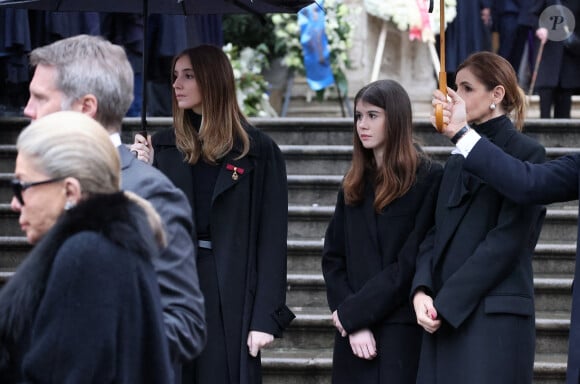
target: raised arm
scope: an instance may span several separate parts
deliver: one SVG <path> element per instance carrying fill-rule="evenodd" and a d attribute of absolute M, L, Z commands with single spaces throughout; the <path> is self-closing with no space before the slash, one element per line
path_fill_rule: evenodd
<path fill-rule="evenodd" d="M 534 164 L 516 159 L 503 151 L 468 127 L 466 119 L 465 105 L 462 99 L 453 90 L 448 89 L 450 101 L 447 101 L 441 92 L 435 91 L 432 105 L 443 104 L 445 128 L 442 133 L 449 138 L 457 145 L 457 149 L 466 157 L 465 169 L 479 177 L 492 186 L 499 192 L 515 202 L 522 204 L 547 204 L 552 202 L 573 200 L 578 198 L 578 176 L 580 168 L 580 159 L 578 155 L 566 156 L 541 164 Z M 433 115 L 430 120 L 434 123 Z"/>

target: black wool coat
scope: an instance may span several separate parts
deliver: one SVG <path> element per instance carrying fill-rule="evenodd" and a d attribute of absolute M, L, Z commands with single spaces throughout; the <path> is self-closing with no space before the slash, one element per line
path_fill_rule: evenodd
<path fill-rule="evenodd" d="M 544 207 L 516 204 L 500 194 L 490 186 L 463 169 L 464 158 L 460 155 L 452 155 L 447 162 L 438 197 L 434 228 L 422 244 L 411 293 L 421 288 L 434 298 L 434 305 L 443 324 L 434 334 L 424 333 L 417 383 L 442 384 L 520 384 L 532 383 L 535 338 L 535 327 L 532 258 L 545 212 Z M 515 130 L 510 120 L 504 115 L 475 127 L 478 132 L 487 137 L 506 152 L 516 157 L 534 162 L 543 162 L 546 152 L 540 144 Z"/>
<path fill-rule="evenodd" d="M 326 232 L 322 261 L 322 269 L 326 284 L 328 301 L 331 312 L 338 310 L 338 316 L 348 334 L 364 328 L 371 328 L 377 344 L 378 356 L 370 362 L 359 358 L 352 353 L 348 337 L 344 338 L 336 331 L 333 361 L 333 383 L 373 383 L 414 383 L 419 355 L 421 329 L 416 323 L 416 319 L 408 297 L 415 268 L 416 258 L 421 241 L 434 222 L 434 210 L 442 169 L 440 165 L 423 160 L 418 170 L 416 183 L 405 195 L 392 202 L 377 215 L 373 206 L 374 194 L 372 186 L 368 183 L 364 201 L 357 206 L 345 205 L 343 189 L 339 191 L 335 211 Z M 388 227 L 388 231 L 380 231 L 377 226 Z"/>
<path fill-rule="evenodd" d="M 85 383 L 146 384 L 165 384 L 173 381 L 168 342 L 165 336 L 159 288 L 154 270 L 150 260 L 159 255 L 159 247 L 155 242 L 144 211 L 120 193 L 92 197 L 63 214 L 51 230 L 44 235 L 0 293 L 0 383 L 81 384 Z"/>
<path fill-rule="evenodd" d="M 216 261 L 220 299 L 226 336 L 226 353 L 231 366 L 240 366 L 240 374 L 234 373 L 231 381 L 250 384 L 261 382 L 261 368 L 260 359 L 250 357 L 246 343 L 248 332 L 254 330 L 268 333 L 279 337 L 295 315 L 285 306 L 286 292 L 286 266 L 288 201 L 285 162 L 278 147 L 268 136 L 248 124 L 245 128 L 250 138 L 251 145 L 249 153 L 239 160 L 239 151 L 234 149 L 223 158 L 212 198 L 210 223 L 212 250 Z M 169 129 L 158 133 L 153 137 L 154 163 L 176 186 L 184 191 L 195 212 L 191 165 L 184 162 L 184 155 L 176 148 L 174 131 Z M 239 167 L 238 178 L 234 180 L 232 166 Z"/>
<path fill-rule="evenodd" d="M 466 169 L 481 177 L 510 199 L 523 204 L 544 204 L 577 200 L 580 196 L 580 155 L 576 154 L 561 157 L 543 164 L 533 164 L 521 161 L 505 153 L 488 140 L 482 137 L 472 149 L 465 162 Z M 577 244 L 576 259 L 572 296 L 571 319 L 568 350 L 567 373 L 567 384 L 580 384 L 580 285 L 578 281 L 580 274 L 580 248 Z M 578 226 L 578 237 L 580 240 L 580 226 Z M 503 171 L 497 173 L 498 168 Z"/>

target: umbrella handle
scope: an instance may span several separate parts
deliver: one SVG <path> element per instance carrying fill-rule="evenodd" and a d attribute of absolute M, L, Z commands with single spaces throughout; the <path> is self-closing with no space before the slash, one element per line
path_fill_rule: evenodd
<path fill-rule="evenodd" d="M 440 61 L 439 84 L 439 89 L 447 98 L 447 75 L 445 71 L 445 27 L 444 0 L 440 0 Z M 436 128 L 438 132 L 442 132 L 445 126 L 443 119 L 443 106 L 439 103 L 435 108 L 435 122 Z"/>

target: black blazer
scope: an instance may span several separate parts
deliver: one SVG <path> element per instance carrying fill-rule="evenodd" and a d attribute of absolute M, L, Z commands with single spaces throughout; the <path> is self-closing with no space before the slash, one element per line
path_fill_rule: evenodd
<path fill-rule="evenodd" d="M 542 207 L 518 205 L 502 196 L 491 187 L 463 170 L 463 156 L 453 154 L 447 163 L 439 192 L 434 227 L 422 245 L 412 289 L 412 293 L 421 287 L 433 297 L 438 316 L 444 320 L 442 327 L 433 335 L 425 333 L 418 383 L 445 382 L 468 382 L 472 384 L 495 382 L 521 383 L 532 380 L 534 352 L 534 295 L 531 259 L 541 226 L 544 211 Z M 538 143 L 516 131 L 508 118 L 503 116 L 484 123 L 475 129 L 488 135 L 505 151 L 519 157 L 538 162 L 545 158 L 545 150 Z M 504 356 L 498 351 L 496 340 L 505 338 L 527 343 L 518 350 L 517 356 Z M 471 367 L 474 361 L 489 365 L 485 373 Z M 529 376 L 524 379 L 510 378 L 509 373 Z M 495 381 L 499 372 L 504 372 L 505 381 Z M 526 319 L 516 327 L 512 319 Z M 504 354 L 512 352 L 506 344 Z M 492 332 L 493 337 L 485 337 L 486 332 Z"/>
<path fill-rule="evenodd" d="M 580 155 L 565 156 L 542 164 L 534 164 L 516 159 L 505 153 L 483 137 L 474 147 L 467 158 L 465 164 L 466 169 L 480 177 L 510 199 L 522 204 L 546 204 L 565 201 L 575 200 L 579 198 L 580 184 Z M 571 322 L 569 340 L 567 375 L 567 384 L 576 384 L 580 382 L 580 292 L 576 283 L 573 287 Z M 575 277 L 580 276 L 580 263 L 576 262 Z M 577 250 L 576 260 L 580 257 L 580 252 Z"/>

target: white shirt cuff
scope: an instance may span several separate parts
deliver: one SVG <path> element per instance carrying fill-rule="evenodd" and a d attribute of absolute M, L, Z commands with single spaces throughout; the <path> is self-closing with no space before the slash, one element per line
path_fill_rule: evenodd
<path fill-rule="evenodd" d="M 469 129 L 469 131 L 459 139 L 456 145 L 456 148 L 460 154 L 467 158 L 470 152 L 479 140 L 480 140 L 481 136 L 473 129 Z"/>

